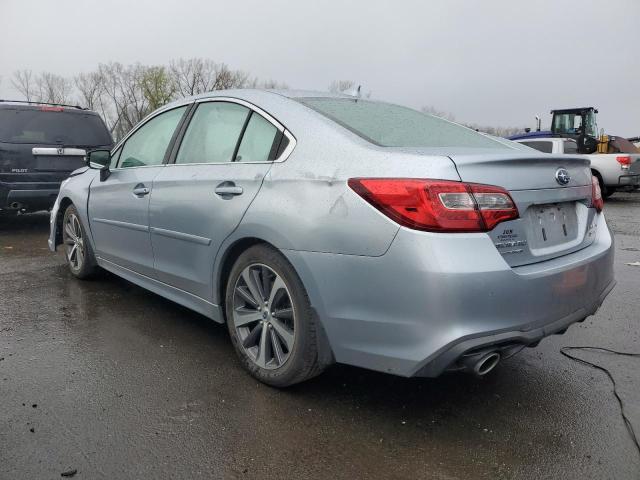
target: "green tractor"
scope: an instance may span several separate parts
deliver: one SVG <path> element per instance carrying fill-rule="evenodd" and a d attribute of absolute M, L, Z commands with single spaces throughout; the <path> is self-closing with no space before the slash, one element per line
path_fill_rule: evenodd
<path fill-rule="evenodd" d="M 556 136 L 570 138 L 576 140 L 578 147 L 578 153 L 586 154 L 599 153 L 638 153 L 639 151 L 635 145 L 623 137 L 605 135 L 603 130 L 598 136 L 598 131 L 596 117 L 598 110 L 592 107 L 552 110 L 551 134 Z"/>

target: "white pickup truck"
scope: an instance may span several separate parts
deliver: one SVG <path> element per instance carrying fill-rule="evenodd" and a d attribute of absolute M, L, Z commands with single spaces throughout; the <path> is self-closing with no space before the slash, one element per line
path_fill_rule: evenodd
<path fill-rule="evenodd" d="M 544 137 L 529 138 L 514 140 L 544 153 L 559 154 L 568 154 L 582 156 L 589 158 L 594 176 L 598 178 L 602 192 L 605 198 L 620 190 L 632 190 L 640 188 L 640 154 L 629 154 L 625 153 L 577 155 L 577 144 L 575 140 L 566 138 Z"/>

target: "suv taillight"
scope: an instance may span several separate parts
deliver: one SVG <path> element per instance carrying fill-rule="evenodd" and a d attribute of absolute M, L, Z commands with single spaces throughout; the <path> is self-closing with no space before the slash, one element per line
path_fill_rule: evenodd
<path fill-rule="evenodd" d="M 595 208 L 598 213 L 603 211 L 604 206 L 604 202 L 599 182 L 597 177 L 592 176 L 592 207 Z"/>
<path fill-rule="evenodd" d="M 395 178 L 353 178 L 348 181 L 349 187 L 385 215 L 401 225 L 418 230 L 440 232 L 473 232 L 488 231 L 494 228 L 498 223 L 518 218 L 518 211 L 508 192 L 501 187 L 444 180 L 409 179 Z"/>

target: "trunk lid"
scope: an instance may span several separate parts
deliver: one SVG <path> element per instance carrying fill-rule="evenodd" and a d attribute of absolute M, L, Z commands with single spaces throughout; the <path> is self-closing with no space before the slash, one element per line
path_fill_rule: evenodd
<path fill-rule="evenodd" d="M 592 192 L 590 163 L 588 159 L 566 155 L 558 156 L 524 153 L 503 153 L 471 154 L 467 152 L 448 155 L 455 164 L 462 181 L 500 186 L 508 190 L 518 209 L 520 218 L 500 224 L 488 233 L 500 253 L 510 266 L 519 266 L 544 261 L 585 248 L 593 242 L 595 236 L 596 220 L 595 209 L 590 208 Z"/>

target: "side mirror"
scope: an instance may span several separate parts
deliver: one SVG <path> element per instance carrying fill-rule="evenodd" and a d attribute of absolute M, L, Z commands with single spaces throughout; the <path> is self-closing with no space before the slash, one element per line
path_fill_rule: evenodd
<path fill-rule="evenodd" d="M 110 151 L 105 149 L 100 149 L 87 152 L 86 159 L 87 164 L 91 169 L 95 169 L 100 170 L 100 181 L 104 181 L 109 177 L 110 173 L 109 169 L 111 158 Z"/>

